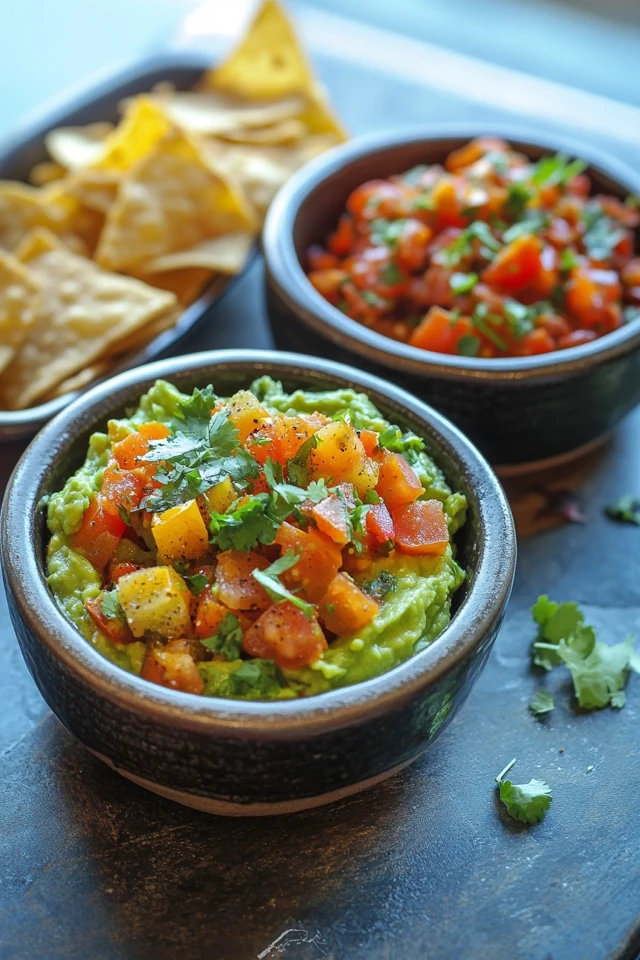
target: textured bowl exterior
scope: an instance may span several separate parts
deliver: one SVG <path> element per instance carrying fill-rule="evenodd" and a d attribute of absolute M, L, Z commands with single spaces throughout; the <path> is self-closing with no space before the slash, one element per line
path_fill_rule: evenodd
<path fill-rule="evenodd" d="M 559 150 L 585 158 L 596 192 L 606 192 L 621 197 L 640 192 L 640 177 L 636 172 L 577 143 L 544 139 L 523 130 L 463 128 L 458 127 L 374 135 L 340 147 L 309 164 L 282 189 L 269 213 L 263 238 L 270 323 L 278 346 L 333 358 L 390 378 L 440 410 L 476 443 L 491 463 L 508 466 L 554 458 L 579 449 L 606 435 L 640 400 L 640 321 L 636 321 L 588 345 L 537 357 L 488 360 L 444 356 L 392 341 L 343 315 L 316 292 L 303 274 L 305 251 L 311 243 L 323 241 L 339 215 L 352 188 L 366 180 L 399 172 L 419 163 L 437 163 L 473 136 L 486 133 L 501 135 L 533 160 Z"/>
<path fill-rule="evenodd" d="M 25 660 L 45 700 L 64 725 L 78 740 L 125 775 L 159 792 L 202 809 L 234 814 L 275 813 L 312 806 L 371 784 L 418 756 L 443 729 L 462 704 L 487 657 L 503 616 L 513 580 L 516 547 L 511 512 L 494 474 L 474 448 L 438 414 L 396 388 L 355 370 L 290 354 L 225 351 L 160 362 L 128 373 L 97 387 L 58 416 L 34 440 L 16 468 L 6 494 L 1 521 L 3 569 L 11 615 Z M 281 379 L 287 388 L 324 389 L 348 384 L 367 391 L 385 414 L 405 428 L 417 429 L 453 484 L 469 496 L 469 519 L 459 538 L 459 558 L 469 572 L 450 625 L 430 647 L 387 674 L 361 684 L 306 699 L 273 704 L 196 697 L 152 685 L 125 672 L 99 655 L 57 609 L 43 577 L 47 535 L 40 497 L 55 490 L 81 462 L 90 433 L 129 406 L 161 375 L 185 390 L 211 381 L 220 392 L 231 392 L 265 372 Z M 18 552 L 10 545 L 25 544 Z"/>

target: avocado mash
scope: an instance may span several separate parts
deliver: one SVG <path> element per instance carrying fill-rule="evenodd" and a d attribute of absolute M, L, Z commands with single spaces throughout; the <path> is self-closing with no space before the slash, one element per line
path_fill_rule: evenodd
<path fill-rule="evenodd" d="M 161 685 L 195 694 L 258 700 L 285 699 L 311 695 L 369 679 L 401 663 L 433 641 L 449 623 L 451 598 L 464 579 L 450 539 L 465 520 L 466 502 L 463 494 L 452 492 L 419 437 L 389 424 L 365 395 L 350 389 L 286 393 L 278 382 L 264 376 L 230 398 L 218 398 L 211 385 L 188 396 L 159 379 L 128 418 L 108 421 L 107 432 L 92 435 L 85 463 L 48 502 L 48 581 L 58 606 L 95 648 L 121 667 Z"/>

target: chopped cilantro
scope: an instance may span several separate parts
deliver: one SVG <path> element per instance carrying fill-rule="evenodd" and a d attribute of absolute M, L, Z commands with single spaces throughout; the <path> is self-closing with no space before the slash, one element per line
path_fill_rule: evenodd
<path fill-rule="evenodd" d="M 395 285 L 403 282 L 405 278 L 395 262 L 392 261 L 387 264 L 379 271 L 378 276 L 382 283 L 390 285 Z"/>
<path fill-rule="evenodd" d="M 507 299 L 503 303 L 504 315 L 511 332 L 516 339 L 520 339 L 534 329 L 534 310 L 515 300 Z"/>
<path fill-rule="evenodd" d="M 242 645 L 243 634 L 239 621 L 236 615 L 232 613 L 227 613 L 222 621 L 215 634 L 200 641 L 211 652 L 220 654 L 227 660 L 231 661 L 239 658 Z"/>
<path fill-rule="evenodd" d="M 473 272 L 469 273 L 454 272 L 450 278 L 450 287 L 454 294 L 463 294 L 471 291 L 479 279 L 478 274 Z"/>
<path fill-rule="evenodd" d="M 613 504 L 606 506 L 605 511 L 608 517 L 619 522 L 634 524 L 640 526 L 640 498 L 629 496 L 623 496 Z"/>
<path fill-rule="evenodd" d="M 561 663 L 566 664 L 572 676 L 576 698 L 580 706 L 589 711 L 607 706 L 621 707 L 624 703 L 624 692 L 629 670 L 635 668 L 636 659 L 631 638 L 614 645 L 608 645 L 597 640 L 593 627 L 584 624 L 584 614 L 575 603 L 557 603 L 542 595 L 531 610 L 538 627 L 538 637 L 533 645 L 534 663 L 547 669 L 551 669 Z"/>
<path fill-rule="evenodd" d="M 117 506 L 119 516 L 126 525 L 130 525 L 130 517 L 128 512 L 122 503 L 119 503 Z"/>
<path fill-rule="evenodd" d="M 605 214 L 596 201 L 592 201 L 586 205 L 583 211 L 582 219 L 586 229 L 583 235 L 583 243 L 590 257 L 596 260 L 606 260 L 610 258 L 616 246 L 624 236 L 624 231 L 618 224 Z"/>
<path fill-rule="evenodd" d="M 382 600 L 390 593 L 395 591 L 399 582 L 397 577 L 388 571 L 382 570 L 375 579 L 362 584 L 362 588 L 367 594 L 373 598 Z"/>
<path fill-rule="evenodd" d="M 528 204 L 532 198 L 532 193 L 523 182 L 516 182 L 510 184 L 507 189 L 507 198 L 504 207 L 505 213 L 514 220 L 519 220 L 523 217 Z"/>
<path fill-rule="evenodd" d="M 275 512 L 272 494 L 262 493 L 253 496 L 246 502 L 239 506 L 232 505 L 225 514 L 213 513 L 210 522 L 211 542 L 221 550 L 239 550 L 247 552 L 260 544 L 269 544 L 273 542 L 284 517 Z"/>
<path fill-rule="evenodd" d="M 539 689 L 534 693 L 529 702 L 529 708 L 533 714 L 537 717 L 545 715 L 553 710 L 555 705 L 552 694 L 547 689 Z"/>
<path fill-rule="evenodd" d="M 502 319 L 496 315 L 490 314 L 486 303 L 480 303 L 476 307 L 472 315 L 472 324 L 500 350 L 506 353 L 509 348 L 504 340 L 490 325 L 488 321 L 491 318 L 497 320 L 499 324 L 502 324 Z"/>
<path fill-rule="evenodd" d="M 267 483 L 277 497 L 277 506 L 285 505 L 292 508 L 307 500 L 317 503 L 328 496 L 329 492 L 323 479 L 312 482 L 307 489 L 283 481 L 283 470 L 281 465 L 269 457 L 265 462 L 264 472 Z"/>
<path fill-rule="evenodd" d="M 430 211 L 435 209 L 435 205 L 434 201 L 428 192 L 425 192 L 414 199 L 413 204 L 414 209 Z"/>
<path fill-rule="evenodd" d="M 577 159 L 570 161 L 565 153 L 558 154 L 541 158 L 534 166 L 529 181 L 538 188 L 564 184 L 583 171 L 587 165 L 584 161 Z"/>
<path fill-rule="evenodd" d="M 264 570 L 256 568 L 251 572 L 254 578 L 266 591 L 275 604 L 287 601 L 291 603 L 301 610 L 309 620 L 314 616 L 314 607 L 287 589 L 279 579 L 279 574 L 289 569 L 299 561 L 300 555 L 296 555 L 292 550 L 288 550 L 285 554 Z"/>
<path fill-rule="evenodd" d="M 197 573 L 190 576 L 185 576 L 184 578 L 191 592 L 196 596 L 198 595 L 208 586 L 209 582 L 206 576 L 202 574 Z"/>
<path fill-rule="evenodd" d="M 567 272 L 576 267 L 579 261 L 574 251 L 569 248 L 566 248 L 562 250 L 559 261 L 560 271 Z"/>
<path fill-rule="evenodd" d="M 118 596 L 117 590 L 103 592 L 100 608 L 103 615 L 109 619 L 116 620 L 125 623 L 126 617 Z"/>
<path fill-rule="evenodd" d="M 473 239 L 481 241 L 480 254 L 486 259 L 492 259 L 493 255 L 500 249 L 500 243 L 494 236 L 486 222 L 478 220 L 466 227 L 453 242 L 441 250 L 441 256 L 446 266 L 453 267 L 457 266 L 463 259 L 471 254 L 473 250 Z"/>
<path fill-rule="evenodd" d="M 480 338 L 471 334 L 465 334 L 458 340 L 456 348 L 459 355 L 464 356 L 469 356 L 474 357 L 478 355 L 481 344 Z"/>
<path fill-rule="evenodd" d="M 365 493 L 364 502 L 366 504 L 379 504 L 381 499 L 378 493 L 374 490 L 370 490 Z"/>
<path fill-rule="evenodd" d="M 286 687 L 286 682 L 280 669 L 270 660 L 252 659 L 245 662 L 229 676 L 229 689 L 232 696 L 247 696 L 252 690 L 262 695 L 268 695 Z"/>
<path fill-rule="evenodd" d="M 527 784 L 514 784 L 508 780 L 501 780 L 498 786 L 500 799 L 505 805 L 510 816 L 521 822 L 530 824 L 542 820 L 552 801 L 551 789 L 543 780 L 531 779 Z"/>
<path fill-rule="evenodd" d="M 377 218 L 371 221 L 370 232 L 370 238 L 373 244 L 379 246 L 387 246 L 393 249 L 396 246 L 405 226 L 406 220 L 402 219 L 394 220 L 389 220 L 382 218 Z"/>
<path fill-rule="evenodd" d="M 180 423 L 182 430 L 188 434 L 200 432 L 204 433 L 207 425 L 211 419 L 212 411 L 218 401 L 211 384 L 203 389 L 194 389 L 192 396 L 180 402 L 177 406 L 174 416 Z"/>
<path fill-rule="evenodd" d="M 287 471 L 287 475 L 290 481 L 298 486 L 306 486 L 309 482 L 309 466 L 308 462 L 310 453 L 318 446 L 319 442 L 317 435 L 314 434 L 303 443 L 294 457 L 288 460 L 286 465 Z"/>
<path fill-rule="evenodd" d="M 519 237 L 530 234 L 535 235 L 545 228 L 549 223 L 550 219 L 549 215 L 541 211 L 535 210 L 529 210 L 525 218 L 515 223 L 504 232 L 502 238 L 505 243 L 510 243 Z"/>
<path fill-rule="evenodd" d="M 630 323 L 636 321 L 640 318 L 640 307 L 634 306 L 624 306 L 623 311 L 624 323 Z"/>
<path fill-rule="evenodd" d="M 378 438 L 378 446 L 389 450 L 392 452 L 406 454 L 410 451 L 421 452 L 424 448 L 424 440 L 411 432 L 402 433 L 397 427 L 390 426 L 381 433 Z"/>
<path fill-rule="evenodd" d="M 361 298 L 370 306 L 376 308 L 383 309 L 387 306 L 387 302 L 373 291 L 369 290 L 361 291 Z"/>

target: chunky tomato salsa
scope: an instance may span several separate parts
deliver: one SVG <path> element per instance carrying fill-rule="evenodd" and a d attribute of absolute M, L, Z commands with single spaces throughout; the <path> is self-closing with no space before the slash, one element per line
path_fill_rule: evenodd
<path fill-rule="evenodd" d="M 451 597 L 465 576 L 455 560 L 451 537 L 464 521 L 466 502 L 463 494 L 452 492 L 418 436 L 389 424 L 365 395 L 349 390 L 285 393 L 280 384 L 265 376 L 230 398 L 219 398 L 210 386 L 185 396 L 166 381 L 158 381 L 129 418 L 109 421 L 106 433 L 93 434 L 85 463 L 48 502 L 48 580 L 59 607 L 104 655 L 155 684 L 195 694 L 253 699 L 281 699 L 313 694 L 366 679 L 390 669 L 430 643 L 449 622 Z"/>
<path fill-rule="evenodd" d="M 317 291 L 346 315 L 387 336 L 429 351 L 485 358 L 535 355 L 585 344 L 640 316 L 640 258 L 634 255 L 639 216 L 636 197 L 623 202 L 613 196 L 594 194 L 583 161 L 549 155 L 534 163 L 500 139 L 483 136 L 450 153 L 444 165 L 418 166 L 402 174 L 364 183 L 350 193 L 346 210 L 324 247 L 315 244 L 307 251 L 308 277 Z"/>

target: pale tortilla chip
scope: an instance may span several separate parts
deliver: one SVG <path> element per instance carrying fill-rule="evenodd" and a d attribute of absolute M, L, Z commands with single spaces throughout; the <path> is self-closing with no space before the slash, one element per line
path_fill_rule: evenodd
<path fill-rule="evenodd" d="M 246 101 L 223 93 L 186 91 L 171 94 L 155 95 L 162 109 L 175 124 L 188 132 L 206 135 L 215 135 L 238 129 L 260 128 L 291 119 L 302 113 L 306 106 L 306 99 L 302 96 L 291 96 L 272 101 L 260 102 L 253 100 Z"/>
<path fill-rule="evenodd" d="M 255 219 L 243 196 L 208 160 L 198 144 L 175 129 L 163 139 L 122 181 L 116 202 L 109 210 L 95 255 L 96 262 L 107 269 L 134 272 L 143 264 L 160 256 L 193 247 L 203 241 L 226 233 L 255 231 Z"/>
<path fill-rule="evenodd" d="M 191 267 L 200 267 L 223 274 L 232 275 L 242 270 L 255 240 L 254 233 L 245 232 L 225 234 L 202 242 L 189 249 L 167 254 L 146 262 L 140 267 L 145 274 L 178 270 Z"/>
<path fill-rule="evenodd" d="M 190 304 L 198 298 L 206 286 L 208 288 L 213 276 L 210 270 L 195 267 L 184 269 L 178 269 L 165 272 L 155 272 L 151 274 L 138 273 L 133 274 L 139 279 L 148 284 L 174 293 L 180 303 L 185 306 Z M 226 282 L 226 278 L 217 278 L 222 279 Z"/>
<path fill-rule="evenodd" d="M 44 188 L 37 188 L 22 183 L 10 181 L 0 181 L 0 248 L 12 251 L 33 228 L 41 226 L 55 232 L 61 232 L 68 224 L 73 205 L 67 200 L 53 195 L 51 191 L 55 184 Z"/>
<path fill-rule="evenodd" d="M 206 144 L 207 151 L 218 168 L 226 175 L 233 176 L 252 204 L 257 216 L 262 220 L 271 201 L 280 188 L 296 170 L 315 156 L 329 149 L 336 144 L 336 138 L 332 135 L 321 135 L 314 137 L 310 137 L 297 146 L 287 147 L 271 147 L 228 143 L 215 139 L 207 139 Z"/>
<path fill-rule="evenodd" d="M 33 309 L 39 293 L 39 286 L 33 274 L 15 257 L 10 254 L 0 251 L 0 373 L 6 368 L 25 339 L 34 317 Z"/>
<path fill-rule="evenodd" d="M 222 91 L 244 98 L 257 100 L 282 98 L 296 93 L 306 95 L 311 103 L 301 118 L 311 133 L 331 133 L 343 140 L 346 134 L 331 109 L 323 91 L 316 79 L 286 13 L 276 0 L 265 0 L 248 31 L 226 61 L 206 73 L 201 82 L 203 89 Z"/>
<path fill-rule="evenodd" d="M 47 231 L 38 229 L 23 246 L 22 254 L 41 289 L 28 334 L 2 378 L 0 389 L 0 406 L 10 409 L 20 409 L 31 405 L 49 392 L 58 384 L 96 361 L 118 341 L 123 341 L 141 328 L 176 308 L 176 299 L 172 294 L 148 286 L 134 279 L 110 274 L 102 270 L 91 261 L 72 253 Z"/>
<path fill-rule="evenodd" d="M 175 326 L 183 311 L 181 307 L 178 307 L 153 321 L 123 340 L 117 342 L 107 351 L 107 357 L 117 363 L 127 354 L 135 352 L 153 340 L 161 333 Z"/>
<path fill-rule="evenodd" d="M 85 368 L 72 376 L 65 379 L 52 391 L 43 398 L 48 400 L 73 392 L 84 389 L 96 379 L 100 376 L 107 372 L 110 366 L 108 362 L 100 361 Z"/>
<path fill-rule="evenodd" d="M 282 145 L 291 145 L 301 141 L 308 135 L 307 128 L 300 120 L 292 118 L 265 127 L 244 128 L 240 127 L 233 130 L 229 130 L 216 134 L 217 138 L 230 142 L 257 145 L 277 146 Z"/>
<path fill-rule="evenodd" d="M 44 186 L 64 177 L 66 173 L 65 168 L 52 161 L 42 161 L 34 166 L 29 173 L 29 182 L 35 186 Z"/>
<path fill-rule="evenodd" d="M 52 159 L 63 168 L 73 171 L 91 165 L 105 152 L 105 141 L 114 128 L 113 123 L 103 122 L 97 122 L 79 127 L 62 127 L 51 130 L 45 137 L 45 145 Z"/>
<path fill-rule="evenodd" d="M 91 168 L 95 170 L 124 172 L 130 170 L 138 161 L 149 153 L 171 128 L 171 122 L 158 103 L 149 95 L 139 95 L 132 100 L 129 108 L 119 125 L 104 141 L 100 155 L 92 161 Z"/>

